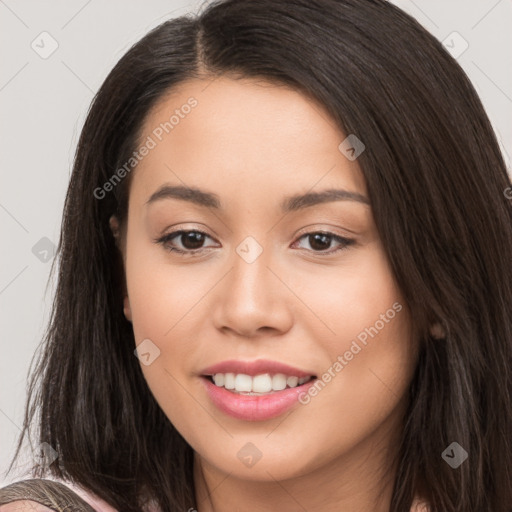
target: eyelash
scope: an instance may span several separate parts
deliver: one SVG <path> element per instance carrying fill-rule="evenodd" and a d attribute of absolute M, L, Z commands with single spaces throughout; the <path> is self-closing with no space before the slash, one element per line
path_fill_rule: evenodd
<path fill-rule="evenodd" d="M 171 247 L 167 245 L 171 239 L 176 238 L 183 234 L 190 233 L 198 233 L 210 238 L 212 238 L 206 233 L 199 230 L 177 230 L 167 234 L 153 241 L 162 245 L 167 251 L 176 253 L 180 256 L 186 257 L 189 256 L 193 256 L 207 248 L 201 248 L 193 250 L 187 250 L 179 249 L 175 247 Z M 305 237 L 318 234 L 331 237 L 334 240 L 344 245 L 334 250 L 326 251 L 310 251 L 323 256 L 331 255 L 333 254 L 346 249 L 355 242 L 355 240 L 343 237 L 327 231 L 312 231 L 301 235 L 297 240 L 298 241 Z"/>

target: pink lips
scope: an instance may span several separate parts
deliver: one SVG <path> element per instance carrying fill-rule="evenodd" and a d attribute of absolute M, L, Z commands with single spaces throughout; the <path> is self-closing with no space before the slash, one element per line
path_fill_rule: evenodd
<path fill-rule="evenodd" d="M 294 388 L 289 388 L 279 391 L 274 391 L 264 395 L 245 395 L 236 393 L 215 385 L 208 376 L 218 373 L 242 373 L 252 376 L 265 373 L 274 374 L 281 373 L 288 376 L 306 377 L 314 376 L 313 372 L 303 371 L 275 361 L 261 360 L 249 362 L 231 360 L 222 362 L 204 369 L 201 373 L 206 392 L 216 407 L 225 413 L 235 418 L 247 421 L 261 421 L 273 418 L 282 414 L 297 403 L 299 395 L 306 392 L 309 387 L 315 383 L 314 379 Z"/>

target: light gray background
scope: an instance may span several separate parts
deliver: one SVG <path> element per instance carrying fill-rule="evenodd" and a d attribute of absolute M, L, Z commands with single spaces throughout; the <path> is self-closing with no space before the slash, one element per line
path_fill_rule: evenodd
<path fill-rule="evenodd" d="M 58 243 L 62 210 L 77 140 L 90 102 L 109 71 L 129 47 L 152 28 L 167 19 L 197 10 L 203 2 L 159 0 L 101 2 L 97 0 L 28 1 L 0 0 L 0 47 L 2 51 L 2 65 L 0 69 L 1 148 L 0 155 L 0 225 L 2 245 L 2 263 L 0 267 L 0 315 L 2 336 L 0 343 L 0 486 L 13 481 L 27 470 L 28 465 L 21 466 L 17 473 L 4 478 L 22 422 L 29 365 L 48 321 L 55 283 L 51 281 L 47 289 L 53 244 Z M 512 0 L 393 0 L 396 4 L 414 16 L 430 32 L 458 52 L 463 49 L 466 41 L 469 46 L 457 59 L 476 86 L 497 133 L 509 171 L 512 137 L 512 74 L 510 65 L 512 53 Z M 41 53 L 51 48 L 51 38 L 39 35 L 46 30 L 57 43 L 59 47 L 45 60 L 31 46 Z M 27 464 L 32 461 L 28 447 L 25 452 Z"/>

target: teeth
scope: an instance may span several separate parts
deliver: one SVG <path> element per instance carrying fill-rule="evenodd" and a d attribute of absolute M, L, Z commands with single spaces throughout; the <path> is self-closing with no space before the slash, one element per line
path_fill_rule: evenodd
<path fill-rule="evenodd" d="M 297 386 L 299 381 L 299 378 L 297 377 L 288 377 L 286 381 L 287 386 L 292 388 Z"/>
<path fill-rule="evenodd" d="M 228 373 L 224 375 L 224 387 L 227 389 L 234 389 L 235 387 L 235 375 L 232 373 Z"/>
<path fill-rule="evenodd" d="M 243 374 L 237 374 L 235 378 L 235 390 L 239 392 L 251 392 L 252 390 L 252 380 L 253 380 L 250 376 Z"/>
<path fill-rule="evenodd" d="M 286 388 L 293 388 L 303 384 L 312 379 L 310 376 L 306 377 L 288 376 L 279 373 L 272 375 L 267 373 L 257 375 L 253 377 L 243 374 L 226 373 L 226 374 L 218 373 L 212 376 L 215 385 L 239 393 L 261 394 L 283 390 Z"/>
<path fill-rule="evenodd" d="M 223 387 L 225 382 L 225 375 L 223 374 L 215 374 L 213 377 L 213 378 L 215 385 L 220 386 L 218 387 Z"/>
<path fill-rule="evenodd" d="M 273 386 L 272 385 L 273 380 L 269 374 L 261 374 L 263 375 L 258 375 L 252 378 L 252 386 L 250 391 L 262 393 L 267 393 L 271 391 Z"/>
<path fill-rule="evenodd" d="M 277 374 L 272 377 L 272 389 L 275 390 L 281 390 L 285 389 L 287 384 L 286 380 L 286 376 L 282 374 Z"/>

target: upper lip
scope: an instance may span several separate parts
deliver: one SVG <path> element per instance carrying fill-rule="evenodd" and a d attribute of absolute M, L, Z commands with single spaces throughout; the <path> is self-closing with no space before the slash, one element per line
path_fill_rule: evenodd
<path fill-rule="evenodd" d="M 277 361 L 260 359 L 252 361 L 232 360 L 223 361 L 203 369 L 200 375 L 208 376 L 220 373 L 224 373 L 245 374 L 250 376 L 254 376 L 267 373 L 272 375 L 280 373 L 289 376 L 305 377 L 314 376 L 314 372 L 305 371 Z"/>

